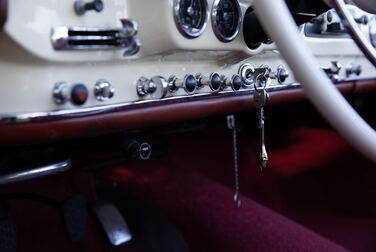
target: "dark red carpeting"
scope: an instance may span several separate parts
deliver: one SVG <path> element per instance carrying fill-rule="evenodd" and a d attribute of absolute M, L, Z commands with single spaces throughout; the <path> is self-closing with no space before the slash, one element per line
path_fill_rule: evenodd
<path fill-rule="evenodd" d="M 231 135 L 224 124 L 218 124 L 210 129 L 210 135 L 205 131 L 185 134 L 169 138 L 170 156 L 116 169 L 111 177 L 127 189 L 150 201 L 161 209 L 181 229 L 193 251 L 207 250 L 232 251 L 318 251 L 342 249 L 341 245 L 352 251 L 375 251 L 376 241 L 373 236 L 376 232 L 375 211 L 369 215 L 364 215 L 360 209 L 374 204 L 369 181 L 363 186 L 364 177 L 375 178 L 376 174 L 368 170 L 375 167 L 364 160 L 335 132 L 324 127 L 294 127 L 273 130 L 273 138 L 278 144 L 269 144 L 270 163 L 268 169 L 262 172 L 258 169 L 256 159 L 256 145 L 246 133 L 240 133 L 239 139 L 241 178 L 241 190 L 243 194 L 243 206 L 240 210 L 235 208 L 232 201 L 233 195 L 233 179 Z M 262 206 L 254 200 L 268 207 Z M 343 192 L 342 198 L 338 195 Z M 301 226 L 290 220 L 298 222 Z"/>
<path fill-rule="evenodd" d="M 114 171 L 113 179 L 122 184 L 126 189 L 136 193 L 140 197 L 148 199 L 159 207 L 180 229 L 187 241 L 192 251 L 346 251 L 342 247 L 314 233 L 294 222 L 266 208 L 246 197 L 242 197 L 242 207 L 238 209 L 234 207 L 233 199 L 233 193 L 230 189 L 190 171 L 182 170 L 178 167 L 171 168 L 171 163 L 156 166 L 154 161 L 152 169 L 148 166 L 137 167 L 137 171 L 131 171 L 125 168 L 120 168 Z"/>

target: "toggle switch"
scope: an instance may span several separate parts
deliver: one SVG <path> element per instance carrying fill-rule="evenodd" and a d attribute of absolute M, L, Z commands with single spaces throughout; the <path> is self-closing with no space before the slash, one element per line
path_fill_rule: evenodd
<path fill-rule="evenodd" d="M 222 81 L 221 77 L 218 73 L 214 72 L 208 77 L 205 76 L 201 74 L 197 74 L 196 77 L 196 78 L 198 82 L 198 88 L 202 88 L 205 86 L 209 86 L 212 91 L 216 92 L 220 91 L 222 85 Z"/>
<path fill-rule="evenodd" d="M 168 81 L 169 85 L 169 88 L 170 92 L 175 92 L 179 89 L 183 88 L 187 94 L 194 94 L 198 85 L 198 81 L 197 81 L 195 76 L 191 74 L 187 74 L 184 78 L 185 79 L 180 79 L 176 76 L 171 76 Z"/>

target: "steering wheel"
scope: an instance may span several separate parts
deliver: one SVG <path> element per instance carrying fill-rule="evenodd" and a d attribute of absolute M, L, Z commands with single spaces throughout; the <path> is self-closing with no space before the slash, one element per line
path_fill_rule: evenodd
<path fill-rule="evenodd" d="M 301 84 L 307 96 L 322 115 L 341 135 L 359 151 L 375 163 L 376 163 L 376 133 L 359 115 L 351 106 L 332 83 L 325 73 L 321 70 L 317 61 L 306 44 L 298 34 L 298 30 L 294 21 L 284 1 L 285 0 L 253 0 L 255 10 L 264 28 L 270 37 L 276 44 L 284 58 L 294 73 L 295 77 Z M 375 9 L 375 0 L 357 0 L 353 2 L 361 2 L 366 5 L 367 10 Z M 330 0 L 331 3 L 341 3 L 340 7 L 345 5 L 343 0 Z M 357 30 L 355 22 L 346 22 L 352 29 Z M 354 38 L 361 46 L 366 47 L 363 43 L 366 39 L 358 41 Z M 349 33 L 353 36 L 355 34 Z"/>

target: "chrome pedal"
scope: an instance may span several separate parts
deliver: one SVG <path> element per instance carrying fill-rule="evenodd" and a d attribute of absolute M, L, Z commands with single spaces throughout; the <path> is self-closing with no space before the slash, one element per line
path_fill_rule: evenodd
<path fill-rule="evenodd" d="M 132 239 L 132 235 L 127 224 L 124 219 L 117 207 L 114 204 L 107 202 L 103 203 L 98 203 L 94 204 L 91 208 L 93 212 L 103 229 L 109 241 L 112 246 L 120 246 L 125 244 Z"/>

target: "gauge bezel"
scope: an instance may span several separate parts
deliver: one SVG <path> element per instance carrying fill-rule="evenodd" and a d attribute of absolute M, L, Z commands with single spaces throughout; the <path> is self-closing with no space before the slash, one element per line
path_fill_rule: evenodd
<path fill-rule="evenodd" d="M 174 16 L 175 23 L 180 33 L 185 37 L 191 39 L 199 37 L 205 30 L 207 26 L 210 13 L 210 12 L 207 0 L 201 0 L 205 9 L 203 12 L 204 18 L 203 24 L 202 24 L 201 28 L 197 29 L 189 28 L 185 27 L 180 21 L 179 15 L 180 9 L 180 4 L 182 0 L 174 0 L 173 8 Z"/>
<path fill-rule="evenodd" d="M 239 2 L 237 1 L 239 0 L 229 0 L 235 3 L 238 14 L 238 20 L 237 27 L 234 34 L 230 36 L 224 36 L 219 30 L 219 28 L 216 19 L 218 6 L 221 0 L 215 0 L 213 4 L 212 10 L 211 13 L 211 19 L 214 33 L 219 40 L 226 43 L 233 41 L 236 38 L 240 31 L 242 22 L 242 14 Z"/>

